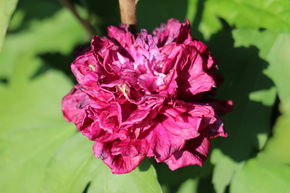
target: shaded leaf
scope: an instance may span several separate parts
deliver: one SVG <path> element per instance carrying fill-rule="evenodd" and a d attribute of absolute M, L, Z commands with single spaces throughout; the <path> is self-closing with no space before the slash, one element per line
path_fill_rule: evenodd
<path fill-rule="evenodd" d="M 290 73 L 290 65 L 289 67 L 290 59 L 290 54 L 289 56 L 290 49 L 289 44 L 290 46 L 290 34 L 272 32 L 267 30 L 262 32 L 260 32 L 257 30 L 244 29 L 234 30 L 234 36 L 236 40 L 236 46 L 245 46 L 247 47 L 253 45 L 260 49 L 260 56 L 269 62 L 269 67 L 265 72 L 270 76 L 277 86 L 278 94 L 281 100 L 286 102 L 290 97 L 290 87 L 288 83 L 288 77 Z"/>
<path fill-rule="evenodd" d="M 173 0 L 161 0 L 157 1 L 153 0 L 146 0 L 138 3 L 137 11 L 138 17 L 138 24 L 140 28 L 144 28 L 150 31 L 157 27 L 159 27 L 161 23 L 166 23 L 168 19 L 172 18 L 176 18 L 182 21 L 184 20 L 186 16 L 187 6 L 187 1 L 185 0 L 181 0 L 177 1 Z"/>
<path fill-rule="evenodd" d="M 83 42 L 88 38 L 86 33 L 82 27 L 79 23 L 68 10 L 61 10 L 52 17 L 41 21 L 34 21 L 29 29 L 23 31 L 23 32 L 15 34 L 8 36 L 3 51 L 0 56 L 0 66 L 1 70 L 0 72 L 0 76 L 9 77 L 13 72 L 14 66 L 17 62 L 18 58 L 22 55 L 26 55 L 35 56 L 48 52 L 59 52 L 63 54 L 67 54 L 70 53 L 76 44 Z"/>
<path fill-rule="evenodd" d="M 213 156 L 215 167 L 213 176 L 213 180 L 216 191 L 223 192 L 230 182 L 235 173 L 240 168 L 239 164 L 252 157 L 265 145 L 271 126 L 270 118 L 272 113 L 272 107 L 275 101 L 276 95 L 276 90 L 274 84 L 264 71 L 269 66 L 266 61 L 259 57 L 259 50 L 254 47 L 244 48 L 239 48 L 234 45 L 234 40 L 227 25 L 224 25 L 224 29 L 210 38 L 209 43 L 210 49 L 219 60 L 220 71 L 223 75 L 225 80 L 218 90 L 218 97 L 225 99 L 232 99 L 234 103 L 234 110 L 223 118 L 226 129 L 230 137 L 223 139 L 216 139 L 215 147 L 221 150 L 222 154 L 216 158 Z M 225 163 L 230 164 L 226 172 L 226 177 L 221 177 L 223 168 L 226 168 Z"/>
<path fill-rule="evenodd" d="M 203 165 L 202 167 L 195 165 L 184 167 L 174 171 L 169 170 L 168 166 L 166 164 L 162 163 L 157 163 L 154 165 L 156 169 L 158 175 L 158 179 L 161 185 L 164 192 L 167 193 L 174 193 L 179 190 L 180 187 L 184 186 L 184 183 L 187 183 L 188 180 L 189 179 L 196 179 L 196 183 L 200 183 L 199 179 L 202 178 L 207 178 L 211 175 L 213 168 L 213 167 L 209 161 L 210 160 L 206 160 Z M 209 182 L 210 184 L 210 179 Z"/>

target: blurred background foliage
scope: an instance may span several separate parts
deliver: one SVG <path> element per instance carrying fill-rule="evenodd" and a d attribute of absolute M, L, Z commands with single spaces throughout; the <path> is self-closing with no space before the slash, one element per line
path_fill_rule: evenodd
<path fill-rule="evenodd" d="M 0 55 L 0 191 L 7 193 L 116 193 L 161 193 L 286 193 L 290 192 L 290 80 L 290 1 L 284 0 L 140 0 L 138 6 L 138 26 L 150 30 L 172 17 L 183 20 L 187 17 L 191 21 L 192 35 L 207 44 L 212 53 L 219 61 L 219 71 L 225 79 L 224 83 L 218 90 L 217 98 L 233 100 L 235 104 L 234 111 L 223 117 L 229 137 L 213 140 L 210 156 L 203 167 L 191 166 L 172 172 L 163 164 L 157 164 L 150 160 L 146 160 L 134 172 L 124 175 L 112 175 L 108 169 L 101 161 L 94 158 L 89 141 L 75 131 L 73 125 L 65 122 L 61 114 L 60 105 L 61 98 L 70 90 L 74 81 L 70 71 L 70 64 L 80 51 L 89 45 L 90 35 L 87 31 L 92 31 L 98 35 L 105 35 L 107 25 L 119 25 L 118 0 L 66 0 L 0 0 L 0 47 L 3 47 Z M 79 13 L 85 25 L 80 22 L 72 12 L 72 7 Z"/>

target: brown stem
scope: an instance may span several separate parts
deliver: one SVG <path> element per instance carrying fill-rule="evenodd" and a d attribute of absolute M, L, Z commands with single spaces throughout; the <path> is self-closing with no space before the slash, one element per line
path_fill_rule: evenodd
<path fill-rule="evenodd" d="M 136 7 L 138 0 L 119 0 L 120 13 L 121 17 L 121 23 L 128 25 L 130 31 L 134 33 L 136 33 L 137 29 L 136 9 Z"/>
<path fill-rule="evenodd" d="M 80 16 L 75 7 L 70 1 L 71 0 L 59 0 L 62 5 L 70 10 L 72 13 L 79 21 L 83 26 L 90 36 L 93 36 L 94 35 L 94 31 L 93 27 L 90 23 L 88 19 L 85 19 Z"/>

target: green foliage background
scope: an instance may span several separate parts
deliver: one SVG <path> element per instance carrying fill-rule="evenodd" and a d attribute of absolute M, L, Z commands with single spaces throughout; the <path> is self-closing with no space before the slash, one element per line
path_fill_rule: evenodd
<path fill-rule="evenodd" d="M 290 193 L 290 56 L 290 1 L 284 0 L 140 0 L 138 6 L 138 20 L 140 28 L 152 29 L 173 16 L 183 21 L 186 16 L 191 21 L 192 35 L 206 43 L 215 57 L 219 59 L 220 73 L 224 76 L 225 82 L 218 90 L 217 98 L 232 99 L 235 104 L 234 111 L 223 117 L 229 138 L 213 140 L 210 156 L 203 167 L 191 166 L 172 172 L 163 164 L 157 164 L 150 160 L 146 160 L 132 173 L 124 175 L 112 175 L 109 170 L 101 161 L 94 158 L 91 148 L 92 144 L 84 137 L 77 133 L 72 124 L 65 123 L 60 110 L 60 100 L 70 90 L 74 80 L 68 68 L 80 46 L 88 45 L 90 37 L 84 28 L 71 12 L 55 0 L 0 0 L 0 47 L 3 47 L 0 55 L 0 192 L 9 193 L 172 193 Z M 82 16 L 88 19 L 97 35 L 105 35 L 107 25 L 119 25 L 118 1 L 114 0 L 103 1 L 97 0 L 73 0 L 71 2 Z M 7 35 L 4 41 L 6 29 Z"/>

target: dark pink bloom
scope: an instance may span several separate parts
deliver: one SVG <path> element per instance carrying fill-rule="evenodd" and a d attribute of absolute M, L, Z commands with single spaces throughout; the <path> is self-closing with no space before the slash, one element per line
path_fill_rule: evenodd
<path fill-rule="evenodd" d="M 157 162 L 164 162 L 173 170 L 189 165 L 201 165 L 209 152 L 210 139 L 220 136 L 227 136 L 223 129 L 223 125 L 217 112 L 224 112 L 230 105 L 226 102 L 210 100 L 208 97 L 218 83 L 215 74 L 217 67 L 206 45 L 199 41 L 193 39 L 190 34 L 189 22 L 181 23 L 174 19 L 170 19 L 167 24 L 155 29 L 151 35 L 146 30 L 142 30 L 136 37 L 127 30 L 126 26 L 116 27 L 112 26 L 108 28 L 108 38 L 95 36 L 91 42 L 91 50 L 80 56 L 72 63 L 71 68 L 78 82 L 69 94 L 64 97 L 62 103 L 63 114 L 67 120 L 73 122 L 80 131 L 91 140 L 95 141 L 93 149 L 96 157 L 102 159 L 111 169 L 113 173 L 126 173 L 132 171 L 146 157 L 154 157 Z"/>

